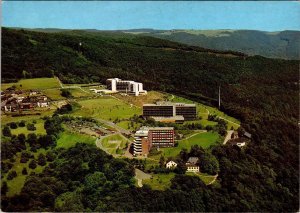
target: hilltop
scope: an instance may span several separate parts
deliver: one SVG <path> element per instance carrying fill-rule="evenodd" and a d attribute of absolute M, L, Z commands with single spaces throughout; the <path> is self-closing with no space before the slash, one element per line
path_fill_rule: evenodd
<path fill-rule="evenodd" d="M 229 50 L 241 52 L 251 55 L 259 55 L 271 58 L 294 59 L 299 59 L 300 31 L 293 31 L 289 30 L 277 32 L 269 32 L 253 30 L 150 30 L 144 29 L 142 30 L 134 30 L 122 31 L 124 32 L 149 36 L 165 39 L 190 45 L 219 50 Z"/>
<path fill-rule="evenodd" d="M 293 59 L 299 59 L 300 57 L 299 49 L 300 41 L 300 31 L 290 30 L 271 32 L 255 30 L 232 30 L 228 29 L 212 30 L 191 30 L 181 29 L 167 30 L 145 29 L 114 30 L 109 31 L 105 30 L 89 29 L 85 29 L 84 32 L 102 33 L 106 32 L 115 33 L 124 33 L 145 36 L 150 36 L 193 46 L 196 46 L 209 49 L 225 51 L 235 51 L 244 53 L 250 55 L 258 55 L 270 58 Z M 50 28 L 38 28 L 29 30 L 40 32 L 65 32 L 73 30 Z"/>

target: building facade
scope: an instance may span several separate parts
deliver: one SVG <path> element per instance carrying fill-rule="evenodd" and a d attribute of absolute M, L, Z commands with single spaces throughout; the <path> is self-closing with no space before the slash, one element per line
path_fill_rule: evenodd
<path fill-rule="evenodd" d="M 176 107 L 176 115 L 179 116 L 183 116 L 185 121 L 191 120 L 195 120 L 197 118 L 197 114 L 196 105 L 194 104 L 185 104 L 177 103 L 175 107 Z"/>
<path fill-rule="evenodd" d="M 152 147 L 173 147 L 174 145 L 174 138 L 175 136 L 173 127 L 142 127 L 134 134 L 133 153 L 135 155 L 144 155 L 146 156 L 148 154 Z"/>
<path fill-rule="evenodd" d="M 143 84 L 138 82 L 125 80 L 122 80 L 118 78 L 112 78 L 106 80 L 107 89 L 112 91 L 113 92 L 123 92 L 137 96 L 139 95 L 143 95 L 147 94 L 147 91 L 143 89 Z"/>
<path fill-rule="evenodd" d="M 149 129 L 149 132 L 148 137 L 152 144 L 152 146 L 159 147 L 173 147 L 174 145 L 174 138 L 175 136 L 173 127 L 153 127 Z"/>
<path fill-rule="evenodd" d="M 148 135 L 149 129 L 144 127 L 143 126 L 140 130 L 136 131 L 135 135 L 134 136 L 134 149 L 133 151 L 134 155 L 144 155 L 149 153 L 151 146 L 150 148 L 150 144 L 148 140 Z M 148 150 L 146 149 L 148 146 Z M 146 145 L 144 144 L 145 142 L 146 144 Z"/>

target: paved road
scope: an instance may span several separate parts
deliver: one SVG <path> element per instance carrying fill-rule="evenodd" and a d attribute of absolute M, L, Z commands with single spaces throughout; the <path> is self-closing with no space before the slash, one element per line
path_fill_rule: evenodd
<path fill-rule="evenodd" d="M 210 183 L 206 184 L 209 185 L 213 184 L 216 180 L 218 176 L 218 175 L 217 173 L 214 177 L 214 178 Z"/>
<path fill-rule="evenodd" d="M 236 124 L 236 125 L 240 126 L 240 124 L 236 123 L 225 118 L 220 116 L 217 116 L 217 118 L 224 120 L 230 123 Z M 206 110 L 208 115 L 210 114 L 210 112 L 207 108 Z"/>
<path fill-rule="evenodd" d="M 114 123 L 113 122 L 98 118 L 95 120 L 97 120 L 105 124 L 114 128 L 119 132 L 123 133 L 124 134 L 132 135 L 134 134 L 130 131 L 118 126 Z"/>
<path fill-rule="evenodd" d="M 228 129 L 227 134 L 224 140 L 223 144 L 226 144 L 231 138 L 231 136 L 234 131 L 233 130 L 229 130 Z"/>
<path fill-rule="evenodd" d="M 140 169 L 135 169 L 135 178 L 136 178 L 138 182 L 138 186 L 141 187 L 143 186 L 142 181 L 142 180 L 146 179 L 150 179 L 151 177 L 151 175 L 143 172 L 144 171 L 138 170 Z"/>

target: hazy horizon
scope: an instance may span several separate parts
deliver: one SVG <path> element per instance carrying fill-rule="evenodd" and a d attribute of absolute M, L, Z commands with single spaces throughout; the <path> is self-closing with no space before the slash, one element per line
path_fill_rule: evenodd
<path fill-rule="evenodd" d="M 52 27 L 44 28 L 40 27 L 34 28 L 23 27 L 7 26 L 1 26 L 6 28 L 23 29 L 43 29 L 48 30 L 46 29 L 52 30 L 50 29 L 61 30 L 87 30 L 106 31 L 126 31 L 141 30 L 145 30 L 164 31 L 258 31 L 262 32 L 273 33 L 285 31 L 293 31 L 300 32 L 300 28 L 299 30 L 288 30 L 290 29 L 285 30 L 269 31 L 265 30 L 247 29 L 187 29 L 164 29 L 146 28 L 140 28 L 122 29 L 105 29 L 87 28 L 58 28 Z"/>

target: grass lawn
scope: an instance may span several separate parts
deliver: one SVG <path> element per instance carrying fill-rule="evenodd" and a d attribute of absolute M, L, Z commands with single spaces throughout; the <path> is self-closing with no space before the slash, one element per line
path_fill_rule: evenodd
<path fill-rule="evenodd" d="M 117 125 L 125 129 L 132 130 L 133 130 L 137 129 L 141 127 L 141 124 L 139 123 L 135 123 L 134 121 L 133 126 L 134 127 L 130 126 L 130 121 L 122 121 L 118 123 L 117 124 Z"/>
<path fill-rule="evenodd" d="M 117 153 L 117 149 L 121 150 L 125 148 L 126 148 L 127 141 L 122 135 L 118 134 L 114 135 L 112 135 L 110 136 L 104 137 L 101 141 L 102 146 L 110 153 L 113 154 L 120 154 L 118 153 Z"/>
<path fill-rule="evenodd" d="M 169 94 L 168 99 L 173 102 L 193 103 L 196 104 L 198 115 L 202 117 L 202 119 L 200 123 L 205 126 L 206 125 L 211 125 L 215 124 L 210 122 L 212 121 L 207 121 L 208 116 L 208 112 L 211 114 L 216 114 L 216 115 L 226 119 L 228 120 L 228 129 L 230 129 L 232 125 L 236 130 L 239 127 L 240 121 L 232 117 L 231 117 L 220 111 L 216 108 L 204 105 L 205 104 L 198 103 L 181 97 Z"/>
<path fill-rule="evenodd" d="M 25 123 L 25 127 L 19 127 L 16 129 L 11 129 L 11 133 L 15 135 L 21 134 L 22 133 L 26 135 L 30 134 L 28 133 L 42 134 L 46 134 L 46 130 L 44 128 L 44 121 L 40 119 L 35 121 L 37 122 L 37 123 L 33 125 L 37 128 L 36 129 L 35 131 L 31 131 L 27 130 L 26 125 L 28 123 L 32 123 L 32 121 L 28 121 Z"/>
<path fill-rule="evenodd" d="M 14 85 L 19 89 L 27 90 L 34 89 L 40 89 L 40 90 L 52 88 L 60 87 L 59 82 L 54 78 L 35 78 L 31 79 L 23 79 L 15 83 L 13 83 L 1 84 L 1 90 L 5 90 L 5 89 Z"/>
<path fill-rule="evenodd" d="M 65 89 L 69 91 L 74 98 L 85 97 L 90 97 L 94 95 L 95 94 L 93 94 L 90 92 L 85 92 L 78 88 L 68 88 L 70 89 Z"/>
<path fill-rule="evenodd" d="M 67 130 L 61 133 L 59 138 L 57 141 L 57 146 L 55 147 L 59 148 L 62 147 L 67 149 L 68 148 L 75 146 L 76 143 L 83 143 L 95 145 L 95 138 L 92 137 L 87 135 L 77 133 L 73 133 Z"/>
<path fill-rule="evenodd" d="M 199 173 L 187 172 L 186 175 L 199 177 L 203 182 L 207 185 L 212 182 L 215 178 L 216 177 L 205 173 Z"/>
<path fill-rule="evenodd" d="M 47 110 L 49 109 L 47 109 L 38 111 L 37 110 L 25 112 L 27 113 L 23 116 L 13 117 L 12 116 L 8 114 L 6 116 L 2 111 L 1 114 L 1 123 L 2 125 L 10 122 L 18 122 L 22 120 L 25 120 L 27 122 L 32 122 L 32 120 L 38 120 L 42 118 L 40 117 L 48 116 L 52 116 L 52 115 L 55 110 L 53 109 Z M 41 115 L 31 114 L 28 113 L 41 113 Z"/>
<path fill-rule="evenodd" d="M 43 93 L 52 100 L 57 100 L 66 99 L 65 97 L 61 96 L 61 90 L 58 88 L 54 88 L 56 89 L 51 89 L 43 90 Z"/>
<path fill-rule="evenodd" d="M 72 113 L 73 115 L 80 116 L 85 116 L 97 118 L 101 118 L 107 120 L 111 120 L 113 121 L 118 118 L 119 119 L 127 119 L 131 117 L 135 114 L 141 114 L 142 110 L 138 108 L 133 106 L 131 107 L 127 104 L 119 100 L 109 97 L 101 97 L 101 98 L 82 100 L 78 101 L 78 102 L 82 107 L 82 108 Z"/>
<path fill-rule="evenodd" d="M 198 145 L 204 148 L 207 148 L 216 143 L 219 137 L 219 136 L 217 133 L 213 132 L 206 132 L 204 133 L 199 133 L 187 139 L 185 139 L 178 141 L 178 146 L 176 147 L 166 148 L 162 148 L 159 150 L 163 151 L 163 155 L 166 157 L 177 156 L 180 152 L 181 150 L 185 148 L 185 149 L 190 150 L 191 146 L 196 145 Z"/>
<path fill-rule="evenodd" d="M 130 104 L 132 104 L 136 106 L 141 107 L 146 103 L 154 103 L 158 101 L 162 101 L 166 99 L 167 97 L 168 96 L 160 92 L 156 91 L 149 91 L 148 90 L 147 95 L 133 96 L 123 96 L 119 94 L 117 94 L 113 95 L 120 99 Z"/>
<path fill-rule="evenodd" d="M 167 174 L 151 174 L 153 178 L 151 179 L 142 180 L 144 181 L 141 183 L 149 185 L 153 190 L 165 190 L 169 188 L 170 188 L 171 184 L 171 179 L 174 178 L 175 174 L 176 173 L 171 173 Z"/>

